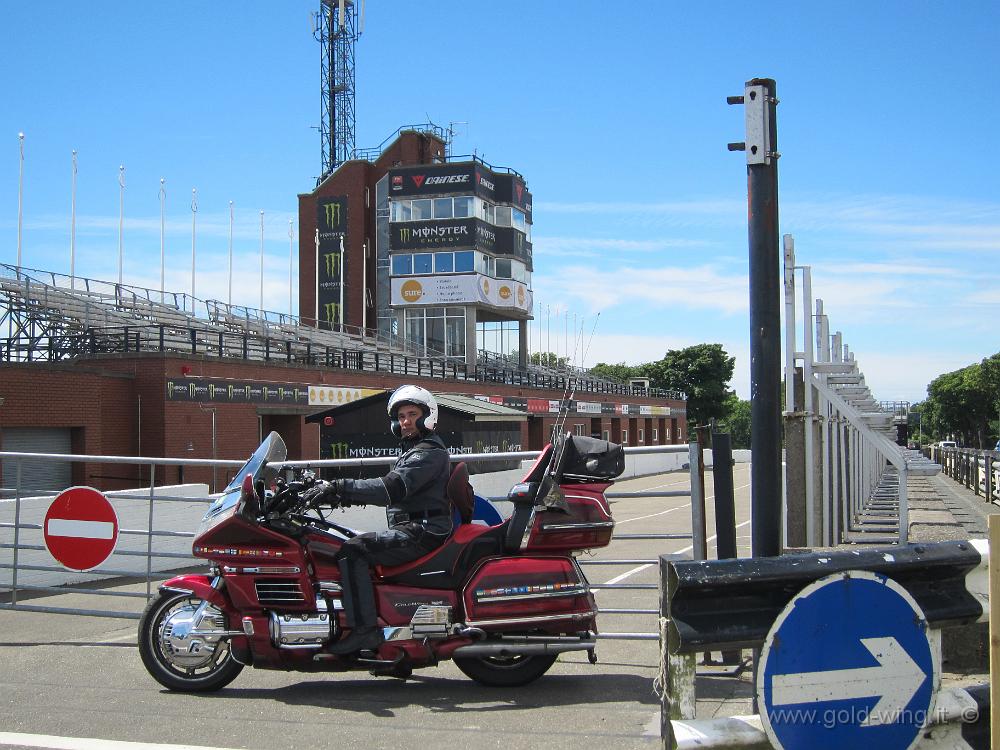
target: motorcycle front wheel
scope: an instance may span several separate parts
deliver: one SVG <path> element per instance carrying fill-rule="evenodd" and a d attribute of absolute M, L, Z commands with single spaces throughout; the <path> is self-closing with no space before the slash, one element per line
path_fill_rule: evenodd
<path fill-rule="evenodd" d="M 482 685 L 494 687 L 514 687 L 527 684 L 542 676 L 556 660 L 556 655 L 514 655 L 506 656 L 458 657 L 454 659 L 456 666 L 466 675 Z"/>
<path fill-rule="evenodd" d="M 243 670 L 243 665 L 235 660 L 230 649 L 228 638 L 213 633 L 228 631 L 227 617 L 220 610 L 190 593 L 166 591 L 161 593 L 148 604 L 140 621 L 138 640 L 140 655 L 144 665 L 152 677 L 170 690 L 189 692 L 207 692 L 219 690 L 229 684 Z"/>

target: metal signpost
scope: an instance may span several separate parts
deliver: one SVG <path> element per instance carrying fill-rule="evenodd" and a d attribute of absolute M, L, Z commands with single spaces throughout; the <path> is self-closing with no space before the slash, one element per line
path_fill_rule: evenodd
<path fill-rule="evenodd" d="M 774 622 L 763 648 L 757 675 L 756 690 L 763 726 L 774 747 L 785 750 L 857 747 L 909 750 L 920 736 L 921 728 L 931 720 L 931 711 L 940 680 L 939 651 L 931 642 L 926 618 L 913 597 L 892 579 L 866 571 L 850 571 L 824 577 L 809 585 L 793 598 Z"/>

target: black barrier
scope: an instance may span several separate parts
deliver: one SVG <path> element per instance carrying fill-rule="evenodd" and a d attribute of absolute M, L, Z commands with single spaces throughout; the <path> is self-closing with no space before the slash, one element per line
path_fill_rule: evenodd
<path fill-rule="evenodd" d="M 775 558 L 748 558 L 708 561 L 679 561 L 661 555 L 661 573 L 663 589 L 662 614 L 667 620 L 669 646 L 672 653 L 689 654 L 709 650 L 761 647 L 775 619 L 793 597 L 809 584 L 828 575 L 854 570 L 866 570 L 892 578 L 909 592 L 925 614 L 931 628 L 971 623 L 983 617 L 983 605 L 966 587 L 965 575 L 982 564 L 981 554 L 967 542 L 949 541 L 844 551 L 830 551 L 790 554 Z"/>

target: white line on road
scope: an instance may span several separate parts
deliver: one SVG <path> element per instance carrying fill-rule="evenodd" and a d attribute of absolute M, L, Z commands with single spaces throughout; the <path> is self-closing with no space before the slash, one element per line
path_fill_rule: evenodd
<path fill-rule="evenodd" d="M 651 564 L 644 564 L 622 574 L 608 581 L 604 585 L 609 585 L 618 583 L 627 578 L 635 574 L 643 571 L 654 566 Z M 681 554 L 693 550 L 693 544 L 680 550 L 675 554 Z M 734 527 L 737 529 L 747 525 L 752 521 L 748 520 Z M 706 542 L 714 540 L 717 535 L 713 535 L 707 538 Z"/>
<path fill-rule="evenodd" d="M 202 746 L 118 741 L 103 739 L 66 737 L 22 733 L 0 732 L 0 746 L 9 745 L 36 748 L 49 748 L 55 750 L 227 750 L 224 748 L 218 748 Z"/>

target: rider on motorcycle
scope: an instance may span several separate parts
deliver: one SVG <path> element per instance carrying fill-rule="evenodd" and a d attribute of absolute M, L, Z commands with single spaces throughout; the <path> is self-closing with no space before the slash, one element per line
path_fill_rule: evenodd
<path fill-rule="evenodd" d="M 339 479 L 307 490 L 303 498 L 314 505 L 327 504 L 344 506 L 373 504 L 386 507 L 388 531 L 363 533 L 346 542 L 338 554 L 345 614 L 352 633 L 329 648 L 334 654 L 347 654 L 378 647 L 383 641 L 382 631 L 377 626 L 377 612 L 370 570 L 373 565 L 394 566 L 415 560 L 443 544 L 452 531 L 451 509 L 446 495 L 450 458 L 445 443 L 434 433 L 438 418 L 438 403 L 430 392 L 419 386 L 405 384 L 391 394 L 387 408 L 392 433 L 401 440 L 402 454 L 386 476 L 372 479 Z"/>

